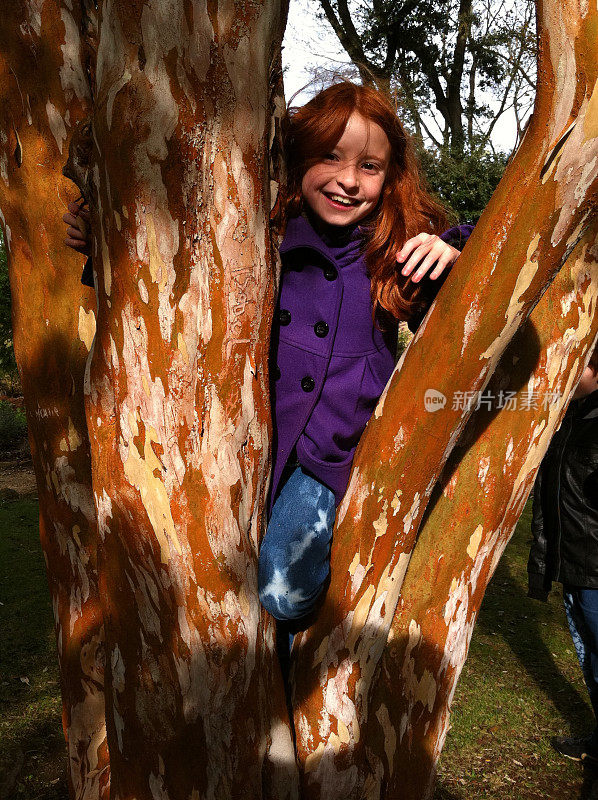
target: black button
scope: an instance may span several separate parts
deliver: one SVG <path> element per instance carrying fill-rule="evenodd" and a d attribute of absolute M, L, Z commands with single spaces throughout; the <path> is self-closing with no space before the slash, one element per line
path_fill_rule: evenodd
<path fill-rule="evenodd" d="M 280 309 L 278 316 L 279 322 L 281 325 L 286 326 L 290 324 L 291 320 L 291 314 L 288 310 L 284 309 Z"/>
<path fill-rule="evenodd" d="M 314 327 L 315 334 L 320 338 L 326 337 L 329 331 L 329 327 L 327 323 L 323 321 L 318 321 Z"/>
<path fill-rule="evenodd" d="M 329 281 L 333 281 L 337 278 L 338 274 L 338 273 L 335 267 L 331 266 L 325 269 L 324 274 L 325 279 Z"/>
<path fill-rule="evenodd" d="M 281 371 L 278 365 L 275 367 L 274 374 L 275 380 L 279 380 L 281 376 Z"/>
<path fill-rule="evenodd" d="M 314 379 L 310 376 L 305 376 L 301 381 L 301 386 L 304 392 L 312 392 L 315 387 L 315 383 Z"/>

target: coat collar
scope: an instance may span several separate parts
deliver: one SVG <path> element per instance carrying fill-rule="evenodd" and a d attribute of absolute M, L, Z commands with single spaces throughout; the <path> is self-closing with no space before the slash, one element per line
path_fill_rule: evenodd
<path fill-rule="evenodd" d="M 301 215 L 288 220 L 284 237 L 279 249 L 281 255 L 300 248 L 308 248 L 314 250 L 335 266 L 342 267 L 354 262 L 362 256 L 363 244 L 363 233 L 360 227 L 356 225 L 339 231 L 339 235 L 335 235 L 332 229 L 329 235 L 320 235 L 314 228 L 311 222 L 306 215 Z"/>

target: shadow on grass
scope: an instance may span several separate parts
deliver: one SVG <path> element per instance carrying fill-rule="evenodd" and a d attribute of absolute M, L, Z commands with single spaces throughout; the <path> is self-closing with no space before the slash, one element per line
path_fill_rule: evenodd
<path fill-rule="evenodd" d="M 598 800 L 598 768 L 592 768 L 584 765 L 583 776 L 583 782 L 580 794 L 578 800 Z"/>
<path fill-rule="evenodd" d="M 2 755 L 2 763 L 0 770 L 0 800 L 68 800 L 67 765 L 64 740 L 56 714 L 49 710 L 45 716 L 39 717 L 35 723 L 30 723 L 10 742 L 10 746 Z"/>
<path fill-rule="evenodd" d="M 527 674 L 546 697 L 569 727 L 565 734 L 582 735 L 593 729 L 595 722 L 584 687 L 580 689 L 564 673 L 553 651 L 563 650 L 563 640 L 551 642 L 557 618 L 565 642 L 573 649 L 564 615 L 560 591 L 553 591 L 547 604 L 527 597 L 527 574 L 525 570 L 530 538 L 519 535 L 512 540 L 498 566 L 487 593 L 478 621 L 479 631 L 487 635 L 500 635 Z M 584 764 L 583 783 L 569 800 L 598 800 L 598 772 Z M 529 527 L 530 506 L 529 505 L 519 524 Z M 437 794 L 434 800 L 444 800 L 445 795 Z"/>
<path fill-rule="evenodd" d="M 433 796 L 433 800 L 465 800 L 466 796 L 465 794 L 456 795 L 449 791 L 445 788 L 437 784 Z"/>
<path fill-rule="evenodd" d="M 523 667 L 539 688 L 551 701 L 559 713 L 569 724 L 574 735 L 580 734 L 593 727 L 593 720 L 587 700 L 562 672 L 544 638 L 541 631 L 542 617 L 561 612 L 552 605 L 537 609 L 538 602 L 528 598 L 517 577 L 513 575 L 509 563 L 503 558 L 497 568 L 493 581 L 496 591 L 487 598 L 486 611 L 490 604 L 497 605 L 501 595 L 506 598 L 503 620 L 498 631 L 491 622 L 495 615 L 481 613 L 478 624 L 483 633 L 499 633 Z M 517 608 L 520 612 L 516 614 L 508 611 Z"/>

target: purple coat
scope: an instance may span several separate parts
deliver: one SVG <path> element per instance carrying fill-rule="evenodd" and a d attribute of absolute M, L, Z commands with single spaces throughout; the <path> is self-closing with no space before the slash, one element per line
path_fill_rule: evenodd
<path fill-rule="evenodd" d="M 272 393 L 274 428 L 274 458 L 271 499 L 275 499 L 284 466 L 295 447 L 300 464 L 334 492 L 337 505 L 345 492 L 357 443 L 394 368 L 396 345 L 396 327 L 384 333 L 373 326 L 369 279 L 362 250 L 364 241 L 357 226 L 335 241 L 325 240 L 315 231 L 305 216 L 290 219 L 280 250 L 283 267 L 280 296 L 272 331 Z M 471 228 L 463 225 L 442 235 L 447 240 L 457 230 L 467 238 Z M 433 281 L 435 294 L 443 281 Z"/>

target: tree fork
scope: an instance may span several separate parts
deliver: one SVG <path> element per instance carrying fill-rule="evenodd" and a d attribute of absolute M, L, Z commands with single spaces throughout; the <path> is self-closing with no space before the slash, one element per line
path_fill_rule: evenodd
<path fill-rule="evenodd" d="M 448 398 L 456 392 L 478 392 L 485 387 L 510 340 L 581 237 L 588 218 L 595 212 L 598 171 L 597 9 L 586 9 L 582 2 L 549 0 L 538 4 L 540 84 L 533 118 L 519 149 L 458 262 L 399 365 L 365 431 L 357 451 L 348 491 L 338 510 L 331 559 L 331 585 L 315 624 L 301 636 L 294 649 L 295 721 L 304 797 L 360 797 L 368 772 L 365 739 L 361 735 L 370 715 L 371 696 L 418 527 L 435 483 L 471 411 L 446 404 L 431 414 L 424 411 L 425 390 L 434 389 Z M 442 353 L 443 373 L 429 378 L 431 365 L 437 363 Z"/>
<path fill-rule="evenodd" d="M 13 311 L 13 341 L 22 385 L 40 506 L 40 531 L 55 618 L 63 709 L 63 726 L 68 745 L 68 774 L 70 797 L 85 800 L 108 799 L 109 773 L 104 714 L 104 636 L 97 572 L 97 526 L 91 486 L 91 463 L 84 408 L 83 380 L 85 364 L 95 331 L 95 293 L 80 284 L 82 259 L 63 245 L 65 232 L 61 217 L 68 200 L 75 200 L 74 188 L 61 174 L 72 130 L 89 115 L 90 97 L 82 60 L 81 17 L 78 4 L 53 0 L 36 3 L 8 0 L 3 4 L 0 31 L 0 216 L 8 255 Z"/>

